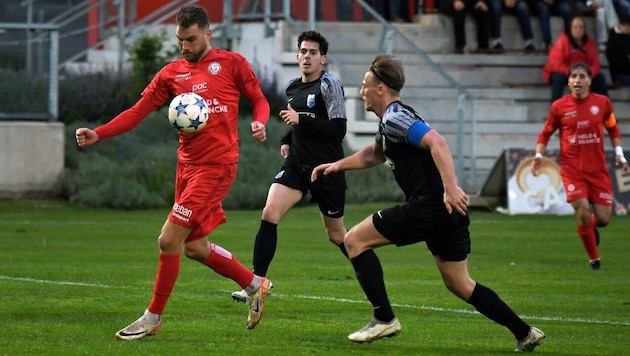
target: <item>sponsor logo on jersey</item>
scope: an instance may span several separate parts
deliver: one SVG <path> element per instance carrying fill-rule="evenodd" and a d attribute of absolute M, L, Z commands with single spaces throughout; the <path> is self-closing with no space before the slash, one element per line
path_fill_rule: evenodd
<path fill-rule="evenodd" d="M 210 63 L 207 69 L 210 74 L 212 75 L 216 75 L 221 71 L 221 67 L 220 63 L 216 62 L 211 62 L 213 63 Z"/>
<path fill-rule="evenodd" d="M 189 72 L 186 73 L 178 74 L 175 76 L 175 80 L 176 82 L 184 80 L 189 80 L 192 78 L 192 74 Z"/>
<path fill-rule="evenodd" d="M 193 84 L 192 88 L 192 92 L 197 93 L 199 93 L 207 91 L 208 87 L 208 83 L 207 82 L 203 82 L 201 83 Z"/>
<path fill-rule="evenodd" d="M 190 221 L 190 219 L 193 213 L 193 211 L 181 205 L 176 202 L 176 203 L 173 204 L 172 211 L 172 215 L 177 218 L 181 220 L 186 222 Z"/>

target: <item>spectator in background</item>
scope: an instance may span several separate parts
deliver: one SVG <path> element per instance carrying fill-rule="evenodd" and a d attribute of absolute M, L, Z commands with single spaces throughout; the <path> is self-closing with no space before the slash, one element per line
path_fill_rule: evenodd
<path fill-rule="evenodd" d="M 630 0 L 612 0 L 613 4 L 614 7 L 618 15 L 618 17 L 626 16 L 630 16 Z"/>
<path fill-rule="evenodd" d="M 528 0 L 529 5 L 533 12 L 537 14 L 540 24 L 542 41 L 544 42 L 545 48 L 548 51 L 551 46 L 552 40 L 551 28 L 550 21 L 551 15 L 557 15 L 563 18 L 564 24 L 564 29 L 568 34 L 570 31 L 570 26 L 573 15 L 573 11 L 571 6 L 567 0 Z"/>
<path fill-rule="evenodd" d="M 572 3 L 574 7 L 574 13 L 585 15 L 595 14 L 595 34 L 598 51 L 605 51 L 609 30 L 615 27 L 618 23 L 618 17 L 615 9 L 612 0 L 574 0 Z"/>
<path fill-rule="evenodd" d="M 617 85 L 630 86 L 630 15 L 622 15 L 619 20 L 619 24 L 614 28 L 610 30 L 606 51 L 606 55 L 609 65 L 610 73 L 613 83 Z"/>
<path fill-rule="evenodd" d="M 535 50 L 533 43 L 533 34 L 531 24 L 529 7 L 526 0 L 490 0 L 490 22 L 489 26 L 490 30 L 490 37 L 492 44 L 491 48 L 494 53 L 503 53 L 504 49 L 501 37 L 501 29 L 502 15 L 503 11 L 510 11 L 516 16 L 524 43 L 524 51 L 531 52 Z"/>
<path fill-rule="evenodd" d="M 465 22 L 467 13 L 471 13 L 476 25 L 477 44 L 478 48 L 476 52 L 480 53 L 489 51 L 489 34 L 488 30 L 489 16 L 488 4 L 483 0 L 440 0 L 439 5 L 442 12 L 453 17 L 454 26 L 455 48 L 455 53 L 463 54 L 466 45 Z"/>
<path fill-rule="evenodd" d="M 600 71 L 600 62 L 597 49 L 594 40 L 587 35 L 585 20 L 581 17 L 575 17 L 571 22 L 571 27 L 570 32 L 563 31 L 550 50 L 547 61 L 543 69 L 543 79 L 552 85 L 552 92 L 551 103 L 563 96 L 564 91 L 568 84 L 568 78 L 569 68 L 574 64 L 580 62 L 584 62 L 590 67 L 592 74 L 592 79 L 591 88 L 593 92 L 608 96 L 607 85 L 604 75 Z"/>
<path fill-rule="evenodd" d="M 352 0 L 335 0 L 336 20 L 339 21 L 354 21 L 354 11 L 353 7 L 354 1 Z M 324 16 L 322 10 L 322 0 L 316 0 L 316 19 L 319 21 L 325 21 Z"/>
<path fill-rule="evenodd" d="M 367 0 L 366 2 L 375 10 L 385 19 L 391 22 L 406 22 L 410 20 L 409 17 L 408 0 Z M 366 20 L 371 20 L 371 17 Z"/>

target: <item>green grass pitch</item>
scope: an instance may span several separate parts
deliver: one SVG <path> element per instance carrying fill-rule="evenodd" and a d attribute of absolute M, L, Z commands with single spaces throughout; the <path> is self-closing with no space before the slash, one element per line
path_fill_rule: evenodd
<path fill-rule="evenodd" d="M 165 312 L 163 325 L 158 335 L 135 342 L 116 341 L 114 333 L 141 315 L 150 299 L 157 262 L 157 237 L 167 210 L 123 211 L 85 209 L 54 201 L 28 200 L 0 200 L 0 355 L 193 355 L 197 354 L 238 355 L 507 355 L 513 353 L 515 344 L 509 331 L 477 314 L 469 305 L 447 292 L 424 243 L 402 248 L 388 246 L 376 250 L 383 266 L 390 299 L 403 328 L 399 336 L 364 344 L 353 344 L 345 338 L 370 320 L 372 312 L 355 278 L 351 265 L 325 237 L 315 205 L 290 211 L 280 225 L 278 251 L 268 274 L 276 287 L 267 301 L 264 318 L 255 330 L 246 330 L 247 307 L 231 300 L 230 293 L 240 287 L 196 262 L 183 258 L 180 276 Z M 591 271 L 576 232 L 574 216 L 507 216 L 481 211 L 471 211 L 472 253 L 468 261 L 472 278 L 494 289 L 518 314 L 547 333 L 546 343 L 534 352 L 549 355 L 630 355 L 630 217 L 613 217 L 610 226 L 601 230 L 602 271 Z M 250 268 L 253 242 L 260 218 L 260 211 L 227 211 L 229 222 L 218 229 L 211 239 L 231 252 Z M 346 223 L 350 227 L 387 203 L 347 206 Z"/>

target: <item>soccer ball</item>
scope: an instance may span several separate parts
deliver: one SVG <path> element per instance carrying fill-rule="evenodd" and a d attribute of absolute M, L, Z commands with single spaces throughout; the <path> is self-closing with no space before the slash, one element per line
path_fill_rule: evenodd
<path fill-rule="evenodd" d="M 169 121 L 175 128 L 184 133 L 194 133 L 200 131 L 206 125 L 209 118 L 209 109 L 205 100 L 197 94 L 189 92 L 178 95 L 169 103 L 168 117 Z"/>

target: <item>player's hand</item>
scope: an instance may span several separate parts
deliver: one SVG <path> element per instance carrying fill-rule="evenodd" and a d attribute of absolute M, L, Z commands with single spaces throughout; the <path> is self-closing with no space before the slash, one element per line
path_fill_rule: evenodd
<path fill-rule="evenodd" d="M 258 121 L 252 121 L 251 123 L 252 137 L 258 141 L 261 142 L 265 142 L 266 140 L 266 134 L 265 125 L 262 123 Z"/>
<path fill-rule="evenodd" d="M 532 175 L 536 177 L 540 168 L 542 160 L 543 159 L 539 157 L 535 157 L 532 162 L 531 167 L 531 171 Z"/>
<path fill-rule="evenodd" d="M 487 4 L 482 1 L 478 1 L 475 6 L 475 9 L 477 9 L 485 12 L 488 11 L 488 7 Z"/>
<path fill-rule="evenodd" d="M 454 9 L 457 11 L 463 10 L 465 6 L 464 2 L 460 0 L 455 0 L 453 4 Z"/>
<path fill-rule="evenodd" d="M 99 141 L 99 137 L 97 133 L 93 130 L 88 128 L 77 128 L 75 132 L 75 136 L 78 147 L 83 147 L 92 145 Z"/>
<path fill-rule="evenodd" d="M 280 148 L 280 153 L 282 157 L 286 159 L 288 157 L 289 151 L 289 147 L 291 147 L 287 144 L 282 144 Z"/>
<path fill-rule="evenodd" d="M 320 174 L 326 175 L 334 173 L 338 171 L 338 166 L 334 163 L 328 163 L 324 164 L 321 164 L 314 168 L 311 174 L 311 182 L 315 182 Z"/>
<path fill-rule="evenodd" d="M 622 165 L 622 174 L 625 175 L 629 173 L 630 173 L 630 166 L 629 166 L 627 161 L 621 159 L 621 156 L 617 155 L 616 154 L 615 159 L 616 166 Z"/>
<path fill-rule="evenodd" d="M 445 188 L 444 195 L 444 203 L 450 215 L 455 209 L 460 215 L 466 216 L 468 209 L 469 198 L 459 186 L 455 186 L 451 188 Z"/>
<path fill-rule="evenodd" d="M 293 126 L 299 124 L 299 116 L 297 112 L 291 107 L 290 103 L 289 103 L 286 110 L 284 110 L 280 111 L 280 117 L 285 124 Z"/>

